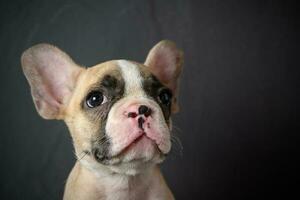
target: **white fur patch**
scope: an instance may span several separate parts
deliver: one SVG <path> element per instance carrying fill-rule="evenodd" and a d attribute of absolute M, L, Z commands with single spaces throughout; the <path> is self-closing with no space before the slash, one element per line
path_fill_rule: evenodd
<path fill-rule="evenodd" d="M 123 79 L 125 83 L 125 97 L 119 100 L 112 106 L 107 118 L 107 121 L 105 129 L 107 135 L 110 139 L 110 156 L 116 156 L 124 161 L 121 165 L 113 166 L 110 169 L 115 172 L 124 174 L 133 175 L 139 173 L 141 169 L 143 169 L 151 163 L 159 163 L 163 160 L 157 153 L 156 148 L 153 143 L 155 142 L 160 151 L 165 154 L 169 152 L 171 147 L 169 128 L 165 122 L 162 111 L 158 104 L 152 99 L 148 97 L 143 89 L 143 78 L 140 71 L 139 66 L 129 61 L 123 60 L 116 61 L 121 73 Z M 140 130 L 137 125 L 137 122 L 127 116 L 128 111 L 132 107 L 138 111 L 138 105 L 145 105 L 151 108 L 152 112 L 148 120 L 148 126 L 144 128 L 145 133 L 149 140 L 140 141 L 139 145 L 135 145 L 140 147 L 141 151 L 136 151 L 133 149 L 128 151 L 125 155 L 117 156 L 141 134 Z M 135 159 L 139 160 L 138 162 L 134 162 Z M 150 138 L 152 141 L 152 146 L 151 143 Z"/>
<path fill-rule="evenodd" d="M 118 66 L 120 67 L 123 78 L 125 82 L 125 95 L 129 95 L 127 94 L 134 95 L 144 95 L 144 91 L 142 87 L 142 78 L 139 70 L 137 65 L 135 65 L 135 64 L 125 60 L 118 60 Z"/>

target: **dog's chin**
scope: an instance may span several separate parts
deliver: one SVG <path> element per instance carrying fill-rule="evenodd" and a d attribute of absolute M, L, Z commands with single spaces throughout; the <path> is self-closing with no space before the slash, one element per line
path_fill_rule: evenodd
<path fill-rule="evenodd" d="M 144 172 L 156 164 L 163 161 L 163 159 L 162 159 L 159 161 L 160 162 L 151 160 L 152 161 L 147 161 L 133 160 L 129 162 L 120 162 L 119 164 L 115 165 L 107 165 L 106 167 L 111 171 L 114 173 L 126 175 L 130 175 L 130 176 L 139 174 Z"/>
<path fill-rule="evenodd" d="M 96 158 L 95 159 L 98 163 L 104 165 L 108 168 L 114 173 L 130 175 L 135 175 L 143 171 L 152 166 L 160 163 L 164 160 L 166 155 L 161 152 L 158 146 L 154 141 L 147 137 L 148 136 L 143 135 L 134 141 L 120 152 L 119 153 L 104 160 L 100 160 Z"/>

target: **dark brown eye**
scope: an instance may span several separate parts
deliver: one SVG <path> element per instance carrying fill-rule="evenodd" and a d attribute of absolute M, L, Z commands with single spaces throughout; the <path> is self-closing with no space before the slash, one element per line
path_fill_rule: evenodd
<path fill-rule="evenodd" d="M 167 105 L 171 103 L 172 96 L 172 92 L 168 89 L 165 89 L 161 90 L 158 96 L 159 101 L 163 104 Z"/>
<path fill-rule="evenodd" d="M 105 102 L 105 96 L 103 96 L 103 94 L 99 91 L 93 91 L 89 93 L 86 99 L 86 103 L 88 107 L 93 108 L 98 106 Z"/>

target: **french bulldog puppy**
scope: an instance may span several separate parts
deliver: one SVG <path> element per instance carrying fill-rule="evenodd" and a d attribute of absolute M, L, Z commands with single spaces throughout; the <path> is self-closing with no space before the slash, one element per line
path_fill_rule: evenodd
<path fill-rule="evenodd" d="M 76 155 L 78 159 L 67 180 L 64 196 L 64 200 L 92 200 L 96 199 L 119 200 L 142 200 L 152 199 L 159 200 L 174 199 L 158 167 L 171 149 L 171 114 L 178 111 L 177 99 L 178 81 L 183 62 L 183 54 L 173 42 L 164 40 L 158 43 L 150 51 L 144 64 L 126 60 L 112 60 L 87 68 L 78 65 L 65 53 L 56 47 L 48 44 L 38 44 L 26 50 L 22 55 L 21 60 L 22 68 L 31 88 L 31 92 L 36 109 L 41 116 L 46 119 L 53 119 L 64 120 L 72 136 Z"/>

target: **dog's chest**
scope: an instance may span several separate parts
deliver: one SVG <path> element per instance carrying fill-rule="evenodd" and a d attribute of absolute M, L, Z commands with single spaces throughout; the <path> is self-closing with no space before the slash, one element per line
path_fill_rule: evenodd
<path fill-rule="evenodd" d="M 136 191 L 123 190 L 119 190 L 121 191 L 115 191 L 111 193 L 109 193 L 109 196 L 105 199 L 110 200 L 136 200 L 145 199 L 145 200 L 149 199 L 147 193 L 143 195 L 144 194 L 140 192 L 135 190 Z"/>
<path fill-rule="evenodd" d="M 106 194 L 109 194 L 106 199 L 109 200 L 136 200 L 145 199 L 145 200 L 149 199 L 149 182 L 145 181 L 137 181 L 139 182 L 133 181 L 123 180 L 119 180 L 117 181 L 113 181 L 106 186 L 105 191 Z"/>
<path fill-rule="evenodd" d="M 174 199 L 167 196 L 166 191 L 164 191 L 157 185 L 146 186 L 146 188 L 143 184 L 140 186 L 138 186 L 134 188 L 126 189 L 122 189 L 111 191 L 107 191 L 106 194 L 108 194 L 107 198 L 104 199 L 109 200 L 151 200 L 156 199 L 154 200 L 159 200 Z"/>

